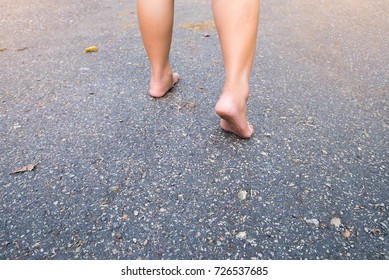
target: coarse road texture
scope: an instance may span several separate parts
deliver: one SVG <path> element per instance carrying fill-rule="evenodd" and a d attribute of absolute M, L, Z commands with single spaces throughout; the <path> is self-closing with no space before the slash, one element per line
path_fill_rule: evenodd
<path fill-rule="evenodd" d="M 183 79 L 162 100 L 148 97 L 148 78 L 149 66 L 138 28 L 135 1 L 105 0 L 84 1 L 68 0 L 0 0 L 0 259 L 385 259 L 389 259 L 388 125 L 389 8 L 385 0 L 368 1 L 356 0 L 332 1 L 286 0 L 262 1 L 258 43 L 248 106 L 250 119 L 257 131 L 251 140 L 242 140 L 221 130 L 214 108 L 223 84 L 223 61 L 213 20 L 210 0 L 176 1 L 172 64 Z M 85 53 L 84 49 L 95 44 L 99 52 Z"/>

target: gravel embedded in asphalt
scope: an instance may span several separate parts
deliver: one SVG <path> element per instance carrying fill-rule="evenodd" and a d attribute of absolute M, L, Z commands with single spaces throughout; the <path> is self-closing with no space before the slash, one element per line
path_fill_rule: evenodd
<path fill-rule="evenodd" d="M 73 0 L 50 1 L 2 0 L 0 6 L 0 259 L 389 259 L 388 228 L 389 224 L 388 139 L 388 25 L 386 1 L 364 2 L 323 1 L 319 3 L 302 0 L 262 2 L 258 44 L 251 82 L 249 117 L 256 130 L 253 139 L 242 140 L 220 130 L 214 107 L 223 84 L 223 64 L 216 30 L 212 22 L 211 1 L 176 1 L 175 28 L 171 57 L 173 68 L 181 74 L 181 80 L 167 96 L 157 100 L 148 96 L 148 62 L 137 25 L 135 1 L 98 0 L 82 2 Z M 97 45 L 99 52 L 85 53 L 86 48 Z M 17 169 L 34 165 L 31 171 L 14 173 Z"/>

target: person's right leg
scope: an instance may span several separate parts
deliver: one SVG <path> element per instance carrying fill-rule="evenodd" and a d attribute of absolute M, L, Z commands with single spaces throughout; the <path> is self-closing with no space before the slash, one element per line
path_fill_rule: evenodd
<path fill-rule="evenodd" d="M 176 73 L 173 73 L 170 65 L 169 58 L 170 48 L 172 39 L 174 8 L 174 0 L 138 0 L 137 5 L 139 26 L 141 31 L 143 42 L 151 64 L 150 84 L 150 88 L 149 92 L 152 97 L 162 97 L 169 91 L 178 80 L 180 76 Z"/>
<path fill-rule="evenodd" d="M 225 70 L 225 81 L 222 93 L 219 100 L 216 105 L 216 112 L 221 118 L 221 127 L 225 130 L 233 133 L 242 138 L 250 138 L 254 132 L 253 127 L 247 122 L 247 101 L 249 94 L 249 84 L 252 66 L 256 48 L 256 44 L 260 5 L 260 0 L 213 0 L 213 11 L 216 25 L 221 45 Z"/>

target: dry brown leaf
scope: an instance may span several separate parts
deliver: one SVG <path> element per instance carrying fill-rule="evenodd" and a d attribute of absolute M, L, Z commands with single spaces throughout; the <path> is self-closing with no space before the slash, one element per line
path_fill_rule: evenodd
<path fill-rule="evenodd" d="M 349 239 L 350 238 L 352 234 L 350 230 L 346 229 L 342 232 L 342 236 L 347 239 Z"/>
<path fill-rule="evenodd" d="M 183 107 L 187 109 L 195 109 L 196 108 L 196 104 L 193 102 L 188 102 L 184 104 Z"/>
<path fill-rule="evenodd" d="M 18 168 L 13 172 L 11 174 L 23 173 L 26 172 L 33 171 L 36 167 L 38 164 L 30 164 L 25 166 L 24 166 L 20 168 Z"/>
<path fill-rule="evenodd" d="M 108 201 L 104 201 L 99 205 L 102 207 L 107 207 L 109 205 Z"/>
<path fill-rule="evenodd" d="M 79 240 L 75 241 L 72 245 L 72 247 L 79 247 L 85 242 L 82 240 Z"/>
<path fill-rule="evenodd" d="M 215 24 L 213 20 L 208 20 L 210 21 L 204 21 L 200 22 L 190 23 L 181 24 L 181 27 L 185 29 L 193 30 L 198 31 L 203 31 L 207 30 L 214 29 L 216 28 Z"/>

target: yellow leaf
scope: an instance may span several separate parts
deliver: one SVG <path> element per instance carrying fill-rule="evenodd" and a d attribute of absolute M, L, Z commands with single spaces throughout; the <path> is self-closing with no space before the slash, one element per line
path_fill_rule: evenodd
<path fill-rule="evenodd" d="M 94 52 L 98 52 L 98 50 L 97 46 L 93 46 L 89 47 L 85 49 L 85 53 Z"/>

